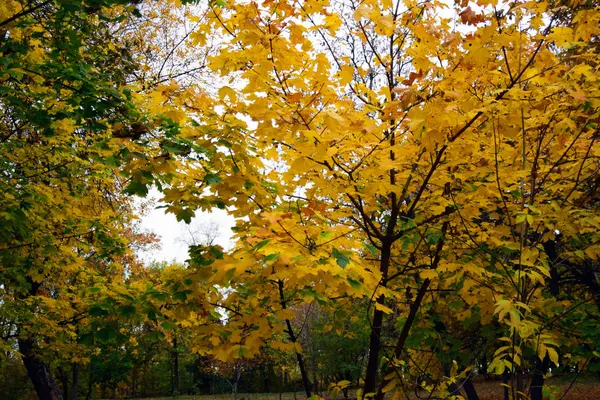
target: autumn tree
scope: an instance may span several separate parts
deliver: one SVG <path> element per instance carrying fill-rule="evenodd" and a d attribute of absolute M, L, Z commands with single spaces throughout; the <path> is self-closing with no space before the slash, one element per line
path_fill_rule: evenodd
<path fill-rule="evenodd" d="M 192 164 L 164 193 L 170 211 L 183 215 L 198 208 L 227 207 L 238 219 L 236 249 L 207 267 L 213 272 L 197 272 L 205 284 L 226 286 L 232 290 L 217 305 L 228 310 L 227 336 L 206 332 L 204 336 L 215 344 L 214 354 L 251 356 L 274 333 L 287 333 L 289 349 L 296 352 L 301 371 L 304 363 L 296 332 L 289 322 L 295 306 L 319 300 L 331 305 L 341 297 L 372 298 L 369 314 L 371 333 L 363 394 L 381 398 L 384 393 L 405 388 L 397 367 L 424 345 L 410 335 L 414 327 L 435 327 L 429 315 L 457 298 L 448 315 L 460 321 L 474 316 L 484 325 L 501 324 L 494 339 L 498 350 L 488 370 L 500 374 L 510 370 L 512 397 L 523 396 L 523 371 L 537 363 L 524 353 L 558 364 L 558 345 L 588 340 L 580 336 L 565 337 L 556 326 L 567 315 L 575 315 L 579 299 L 559 301 L 548 288 L 557 259 L 550 259 L 543 248 L 557 240 L 581 244 L 578 256 L 567 251 L 563 257 L 597 260 L 597 218 L 589 207 L 596 195 L 597 157 L 596 47 L 591 44 L 598 32 L 596 9 L 569 2 L 458 3 L 422 2 L 235 1 L 210 4 L 209 29 L 220 40 L 217 54 L 208 58 L 208 67 L 223 77 L 218 96 L 203 97 L 202 107 L 187 103 L 189 123 L 197 124 L 187 137 L 199 144 L 217 143 L 211 163 Z M 438 377 L 425 387 L 433 397 L 451 391 L 451 382 L 465 378 L 469 365 L 452 372 L 452 360 L 439 358 L 432 373 Z M 309 378 L 304 376 L 306 395 L 311 395 Z M 383 330 L 398 326 L 393 338 Z M 199 46 L 205 44 L 206 35 L 197 38 Z"/>
<path fill-rule="evenodd" d="M 2 344 L 4 351 L 18 351 L 11 346 L 15 342 L 36 391 L 41 399 L 76 398 L 78 370 L 89 359 L 84 344 L 91 317 L 89 307 L 102 291 L 122 283 L 126 275 L 139 266 L 127 246 L 137 241 L 133 218 L 135 203 L 122 192 L 126 181 L 115 168 L 117 159 L 125 154 L 112 153 L 107 143 L 125 129 L 137 126 L 140 116 L 126 87 L 126 79 L 137 65 L 125 45 L 110 30 L 137 11 L 128 1 L 57 1 L 10 2 L 0 5 L 0 51 L 3 55 L 0 70 L 0 165 L 3 172 L 0 180 L 1 204 L 0 238 L 2 313 L 8 325 L 3 331 Z M 63 383 L 71 379 L 72 389 L 65 383 L 61 394 L 51 373 L 51 362 L 58 366 Z M 109 334 L 109 330 L 92 325 L 99 336 Z"/>

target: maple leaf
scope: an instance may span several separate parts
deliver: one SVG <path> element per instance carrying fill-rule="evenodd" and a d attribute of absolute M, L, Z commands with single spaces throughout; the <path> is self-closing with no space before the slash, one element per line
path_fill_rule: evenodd
<path fill-rule="evenodd" d="M 461 17 L 461 22 L 471 25 L 475 25 L 477 24 L 485 21 L 485 19 L 481 14 L 477 14 L 476 12 L 472 10 L 470 6 L 469 6 L 459 13 L 460 19 Z"/>

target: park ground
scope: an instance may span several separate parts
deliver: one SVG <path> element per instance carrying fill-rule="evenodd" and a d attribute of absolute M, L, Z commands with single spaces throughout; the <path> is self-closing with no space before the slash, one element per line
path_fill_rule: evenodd
<path fill-rule="evenodd" d="M 600 380 L 586 377 L 579 377 L 565 395 L 565 392 L 573 380 L 574 376 L 565 376 L 563 377 L 551 378 L 548 383 L 550 390 L 549 396 L 544 398 L 550 400 L 600 400 Z M 480 400 L 503 400 L 503 388 L 500 381 L 475 381 Z M 148 398 L 143 400 L 233 400 L 232 394 L 222 394 L 218 395 L 205 395 L 189 396 L 167 397 Z M 280 396 L 278 393 L 237 393 L 236 400 L 280 400 Z M 281 400 L 306 400 L 300 391 L 296 393 L 282 393 Z M 427 399 L 421 395 L 418 397 L 413 394 L 409 399 Z M 325 392 L 322 397 L 328 399 L 331 397 Z M 339 395 L 338 400 L 343 399 Z"/>

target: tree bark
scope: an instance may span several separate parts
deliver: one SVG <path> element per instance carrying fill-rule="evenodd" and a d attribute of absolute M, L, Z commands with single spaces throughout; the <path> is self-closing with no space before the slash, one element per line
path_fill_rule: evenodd
<path fill-rule="evenodd" d="M 473 384 L 470 379 L 466 379 L 464 383 L 463 384 L 463 388 L 467 397 L 468 400 L 479 400 L 479 397 L 475 388 Z"/>
<path fill-rule="evenodd" d="M 503 385 L 504 393 L 504 400 L 509 400 L 509 387 L 507 386 L 510 378 L 508 370 L 505 370 L 503 374 L 503 379 L 504 387 Z"/>
<path fill-rule="evenodd" d="M 72 363 L 72 381 L 70 393 L 70 399 L 73 400 L 77 400 L 78 398 L 79 373 L 80 365 L 76 363 Z"/>
<path fill-rule="evenodd" d="M 396 344 L 394 354 L 396 358 L 400 357 L 404 348 L 405 343 L 408 337 L 411 328 L 413 324 L 422 301 L 426 293 L 430 283 L 430 279 L 425 279 L 420 288 L 414 302 L 413 303 L 410 308 L 409 314 L 406 321 L 403 326 L 402 330 Z M 383 400 L 384 394 L 381 390 L 391 381 L 387 379 L 383 379 L 380 385 L 376 396 L 376 400 Z M 394 366 L 389 366 L 387 370 L 386 375 L 394 371 Z"/>
<path fill-rule="evenodd" d="M 172 371 L 173 372 L 172 379 L 172 394 L 177 395 L 179 391 L 179 368 L 178 349 L 177 338 L 178 337 L 174 336 L 173 341 L 172 360 L 173 358 Z"/>
<path fill-rule="evenodd" d="M 67 377 L 66 373 L 62 367 L 58 367 L 57 370 L 57 375 L 61 385 L 63 394 L 63 397 L 65 400 L 70 399 L 69 392 L 69 381 Z"/>
<path fill-rule="evenodd" d="M 311 385 L 305 363 L 304 358 L 302 354 L 296 351 L 296 355 L 298 364 L 301 374 L 303 384 L 307 398 L 311 398 Z M 295 344 L 298 341 L 292 327 L 290 320 L 286 318 L 285 323 L 286 321 L 287 333 L 291 342 Z M 279 280 L 278 284 L 280 299 L 280 304 L 284 310 L 288 307 L 285 299 L 283 288 L 284 286 L 283 281 Z"/>
<path fill-rule="evenodd" d="M 58 386 L 52 377 L 50 371 L 49 366 L 35 355 L 36 345 L 34 339 L 19 339 L 18 342 L 19 350 L 22 355 L 22 359 L 31 380 L 38 396 L 39 400 L 62 400 L 62 395 Z"/>
<path fill-rule="evenodd" d="M 313 392 L 317 394 L 319 393 L 318 381 L 317 374 L 317 370 L 316 353 L 313 348 L 312 361 L 312 365 L 313 385 Z"/>
<path fill-rule="evenodd" d="M 371 393 L 375 393 L 379 361 L 379 355 L 381 347 L 381 335 L 383 320 L 383 311 L 379 310 L 375 306 L 371 328 L 369 343 L 369 349 L 364 389 L 364 395 Z M 382 276 L 381 286 L 385 287 L 390 260 L 392 243 L 390 242 L 382 245 L 381 256 L 380 269 Z M 382 295 L 377 298 L 377 303 L 382 304 L 385 302 L 385 297 Z"/>
<path fill-rule="evenodd" d="M 543 400 L 543 396 L 544 376 L 548 369 L 550 360 L 547 354 L 543 361 L 538 362 L 532 378 L 530 392 L 530 400 Z"/>
<path fill-rule="evenodd" d="M 517 369 L 516 374 L 516 380 L 517 384 L 516 397 L 519 400 L 525 400 L 524 387 L 524 383 L 523 372 L 521 369 Z"/>
<path fill-rule="evenodd" d="M 88 386 L 86 395 L 85 400 L 89 400 L 91 398 L 93 387 L 93 363 L 94 362 L 90 361 L 89 369 Z"/>
<path fill-rule="evenodd" d="M 405 344 L 410 332 L 410 330 L 414 322 L 430 283 L 430 279 L 425 279 L 422 284 L 413 303 L 411 304 L 409 314 L 396 343 L 394 354 L 395 358 L 400 358 L 404 349 Z M 441 258 L 441 252 L 444 245 L 445 235 L 449 225 L 449 222 L 444 222 L 441 229 L 442 235 L 437 244 L 435 257 L 431 265 L 431 269 L 436 269 Z M 384 378 L 379 386 L 375 399 L 378 400 L 383 400 L 384 396 L 382 389 L 391 381 Z M 393 365 L 389 364 L 385 375 L 387 375 L 394 370 Z"/>

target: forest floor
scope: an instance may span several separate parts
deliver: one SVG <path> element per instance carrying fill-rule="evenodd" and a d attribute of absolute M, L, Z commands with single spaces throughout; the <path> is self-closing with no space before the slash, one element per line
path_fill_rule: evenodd
<path fill-rule="evenodd" d="M 564 376 L 562 377 L 551 378 L 548 382 L 548 395 L 543 399 L 554 400 L 600 400 L 600 380 L 583 377 L 579 377 L 568 391 L 566 395 L 563 395 L 572 382 L 573 377 Z M 480 400 L 503 400 L 503 388 L 500 381 L 484 380 L 474 382 Z M 203 395 L 170 397 L 148 398 L 144 400 L 233 400 L 232 394 L 221 394 L 219 395 Z M 280 400 L 280 395 L 277 393 L 237 393 L 236 400 Z M 300 392 L 294 393 L 282 393 L 281 400 L 304 400 L 307 398 Z M 413 394 L 411 399 L 427 399 L 426 393 L 418 397 Z M 326 399 L 330 398 L 328 394 L 323 394 Z M 341 400 L 344 398 L 340 395 L 337 400 Z M 350 399 L 356 399 L 351 395 Z"/>
<path fill-rule="evenodd" d="M 553 400 L 600 400 L 600 380 L 583 377 L 578 377 L 573 385 L 569 388 L 573 380 L 574 376 L 563 376 L 549 379 L 546 385 L 547 389 L 544 392 L 544 399 Z M 504 387 L 501 386 L 501 381 L 482 380 L 480 381 L 475 381 L 474 385 L 481 400 L 502 400 L 504 397 Z"/>

